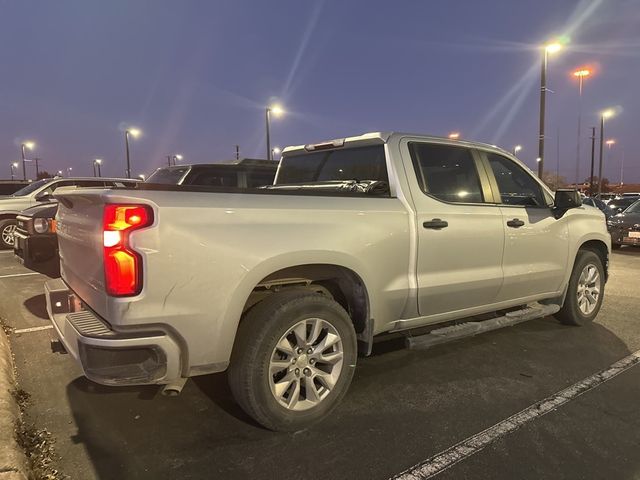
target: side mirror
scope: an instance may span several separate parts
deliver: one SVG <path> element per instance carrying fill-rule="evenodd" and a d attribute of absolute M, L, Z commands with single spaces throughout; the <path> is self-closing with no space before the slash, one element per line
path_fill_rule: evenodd
<path fill-rule="evenodd" d="M 581 197 L 577 190 L 569 189 L 557 189 L 555 193 L 554 205 L 556 209 L 561 210 L 567 210 L 572 208 L 576 208 L 582 205 Z"/>
<path fill-rule="evenodd" d="M 53 200 L 52 194 L 43 192 L 35 196 L 35 200 L 39 202 L 48 202 Z"/>

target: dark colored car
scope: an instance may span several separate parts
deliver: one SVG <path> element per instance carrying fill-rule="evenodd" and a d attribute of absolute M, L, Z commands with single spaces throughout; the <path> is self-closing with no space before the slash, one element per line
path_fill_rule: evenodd
<path fill-rule="evenodd" d="M 13 234 L 13 244 L 14 252 L 18 260 L 30 269 L 39 270 L 45 269 L 47 274 L 54 276 L 59 275 L 59 264 L 55 217 L 57 212 L 58 204 L 51 196 L 49 201 L 21 211 L 16 218 L 16 227 Z M 65 179 L 64 186 L 75 185 L 81 187 L 92 187 L 113 188 L 131 186 L 141 182 L 135 180 L 111 178 Z"/>
<path fill-rule="evenodd" d="M 636 246 L 640 245 L 640 201 L 636 201 L 624 211 L 608 219 L 607 224 L 612 240 L 612 248 L 619 248 L 623 245 L 632 245 Z"/>
<path fill-rule="evenodd" d="M 607 205 L 611 211 L 613 215 L 620 213 L 630 206 L 638 200 L 640 200 L 640 197 L 636 196 L 627 196 L 623 197 L 617 197 L 609 202 Z"/>
<path fill-rule="evenodd" d="M 28 181 L 8 180 L 0 180 L 0 196 L 11 195 L 17 191 L 28 185 L 29 183 Z"/>
<path fill-rule="evenodd" d="M 182 165 L 167 167 L 162 167 L 155 171 L 144 183 L 150 183 L 176 185 L 195 185 L 229 187 L 254 188 L 273 184 L 279 162 L 256 159 L 244 159 L 234 163 L 204 164 Z"/>
<path fill-rule="evenodd" d="M 616 213 L 610 208 L 608 206 L 605 202 L 598 198 L 594 197 L 588 197 L 583 199 L 583 204 L 595 207 L 602 211 L 607 219 Z"/>

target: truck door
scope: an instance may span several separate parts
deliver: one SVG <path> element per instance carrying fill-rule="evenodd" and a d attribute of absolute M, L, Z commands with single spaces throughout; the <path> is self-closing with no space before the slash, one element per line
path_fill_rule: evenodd
<path fill-rule="evenodd" d="M 494 190 L 499 202 L 505 229 L 505 242 L 503 259 L 504 283 L 498 295 L 498 301 L 505 301 L 560 291 L 568 267 L 569 243 L 566 216 L 556 219 L 551 208 L 553 200 L 531 173 L 510 158 L 491 152 L 481 152 Z"/>
<path fill-rule="evenodd" d="M 418 242 L 417 261 L 418 310 L 421 317 L 473 308 L 493 304 L 503 283 L 502 262 L 504 239 L 504 224 L 501 209 L 494 204 L 487 174 L 477 153 L 467 147 L 444 142 L 439 143 L 408 139 L 401 141 L 401 153 L 410 160 L 404 162 L 410 189 L 416 212 Z"/>

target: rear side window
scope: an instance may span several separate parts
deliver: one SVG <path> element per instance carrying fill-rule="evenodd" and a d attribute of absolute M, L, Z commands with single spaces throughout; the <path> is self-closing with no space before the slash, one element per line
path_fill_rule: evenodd
<path fill-rule="evenodd" d="M 356 147 L 285 156 L 281 162 L 277 180 L 277 184 L 303 184 L 319 182 L 356 180 L 360 182 L 367 181 L 379 181 L 388 182 L 384 148 L 381 144 L 372 146 Z"/>
<path fill-rule="evenodd" d="M 464 147 L 450 145 L 410 142 L 409 149 L 420 187 L 424 192 L 438 199 L 449 202 L 470 203 L 480 203 L 484 202 L 480 181 L 474 159 L 470 150 Z"/>
<path fill-rule="evenodd" d="M 521 167 L 511 160 L 503 156 L 491 153 L 487 153 L 486 155 L 497 182 L 502 204 L 510 205 L 531 206 L 546 206 L 547 202 L 543 194 L 541 186 Z"/>
<path fill-rule="evenodd" d="M 246 180 L 248 188 L 255 188 L 273 184 L 275 174 L 275 170 L 274 172 L 258 172 L 246 173 Z"/>

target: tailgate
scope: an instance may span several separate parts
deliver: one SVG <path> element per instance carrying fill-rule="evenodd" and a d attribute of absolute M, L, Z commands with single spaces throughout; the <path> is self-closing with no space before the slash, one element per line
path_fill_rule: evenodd
<path fill-rule="evenodd" d="M 103 194 L 108 190 L 83 188 L 81 193 L 77 190 L 63 188 L 56 191 L 55 195 L 60 201 L 57 216 L 57 231 L 61 264 L 61 276 L 77 295 L 94 310 L 101 312 L 105 311 L 107 299 L 104 286 L 103 251 L 103 211 L 104 201 Z"/>

